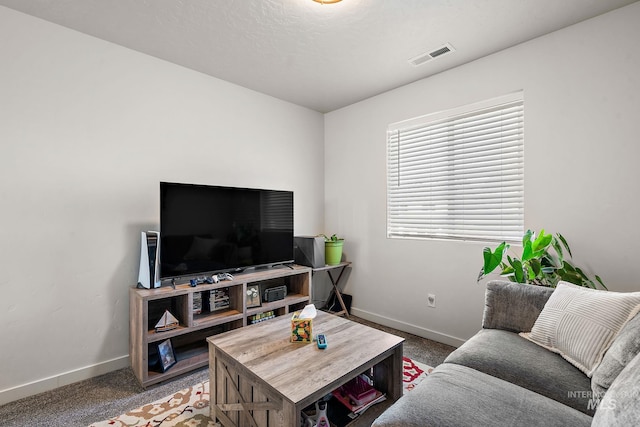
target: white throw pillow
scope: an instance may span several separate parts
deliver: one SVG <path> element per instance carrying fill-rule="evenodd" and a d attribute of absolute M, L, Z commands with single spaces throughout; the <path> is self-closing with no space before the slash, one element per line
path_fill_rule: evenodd
<path fill-rule="evenodd" d="M 523 337 L 560 355 L 590 377 L 616 336 L 622 328 L 640 309 L 640 292 L 622 293 L 591 289 L 560 281 L 555 290 L 543 308 L 530 333 L 520 333 Z"/>

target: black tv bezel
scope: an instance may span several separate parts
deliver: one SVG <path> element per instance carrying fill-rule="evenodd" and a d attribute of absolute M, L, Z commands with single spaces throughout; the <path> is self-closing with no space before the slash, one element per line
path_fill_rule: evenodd
<path fill-rule="evenodd" d="M 221 273 L 237 273 L 253 269 L 270 268 L 281 265 L 293 264 L 295 262 L 294 257 L 295 252 L 294 247 L 294 240 L 295 232 L 292 227 L 291 240 L 291 254 L 292 258 L 280 261 L 242 266 L 188 273 L 176 275 L 163 275 L 162 260 L 162 187 L 164 184 L 193 187 L 200 187 L 252 191 L 269 191 L 286 192 L 291 194 L 293 222 L 295 219 L 294 215 L 295 211 L 295 193 L 291 190 L 283 190 L 262 188 L 242 187 L 202 184 L 160 181 L 160 205 L 159 248 L 158 252 L 159 262 L 159 277 L 162 282 L 176 279 L 197 278 L 205 277 Z"/>

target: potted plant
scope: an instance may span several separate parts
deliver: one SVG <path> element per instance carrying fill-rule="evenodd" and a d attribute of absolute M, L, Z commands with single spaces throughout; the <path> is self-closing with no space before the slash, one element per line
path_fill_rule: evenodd
<path fill-rule="evenodd" d="M 343 249 L 344 239 L 338 237 L 334 233 L 330 238 L 323 234 L 322 236 L 325 238 L 325 261 L 327 265 L 336 265 L 340 264 L 342 257 L 342 253 Z"/>
<path fill-rule="evenodd" d="M 486 246 L 483 251 L 484 263 L 478 277 L 478 282 L 499 267 L 501 268 L 501 275 L 514 282 L 532 284 L 541 286 L 554 287 L 562 280 L 581 286 L 592 288 L 596 289 L 596 282 L 607 289 L 599 276 L 595 275 L 595 282 L 586 275 L 581 268 L 575 266 L 568 260 L 572 255 L 569 245 L 564 237 L 559 233 L 547 235 L 543 229 L 536 235 L 532 230 L 527 230 L 522 239 L 522 253 L 520 257 L 512 257 L 506 253 L 510 245 L 502 241 L 493 251 Z M 568 259 L 564 254 L 568 254 Z"/>

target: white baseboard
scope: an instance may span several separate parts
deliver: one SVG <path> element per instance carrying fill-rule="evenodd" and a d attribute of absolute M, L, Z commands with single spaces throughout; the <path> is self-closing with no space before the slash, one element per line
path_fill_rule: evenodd
<path fill-rule="evenodd" d="M 351 313 L 356 316 L 385 326 L 390 327 L 438 342 L 457 347 L 461 346 L 466 341 L 463 339 L 444 334 L 418 326 L 394 319 L 383 316 L 353 307 L 351 309 Z"/>
<path fill-rule="evenodd" d="M 129 356 L 126 355 L 103 362 L 53 376 L 0 391 L 0 405 L 5 404 L 23 398 L 47 391 L 66 385 L 90 378 L 130 366 L 129 360 Z"/>

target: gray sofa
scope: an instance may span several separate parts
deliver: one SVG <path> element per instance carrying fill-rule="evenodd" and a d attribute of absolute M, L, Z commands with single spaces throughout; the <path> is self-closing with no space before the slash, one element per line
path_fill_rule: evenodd
<path fill-rule="evenodd" d="M 640 426 L 640 361 L 640 315 L 636 315 L 621 331 L 607 352 L 603 361 L 592 377 L 613 377 L 608 380 L 598 381 L 597 392 L 592 392 L 592 379 L 560 356 L 522 337 L 517 333 L 530 331 L 554 289 L 497 281 L 487 283 L 486 298 L 482 329 L 455 351 L 424 380 L 390 407 L 372 425 L 376 427 L 437 426 L 598 426 Z"/>

